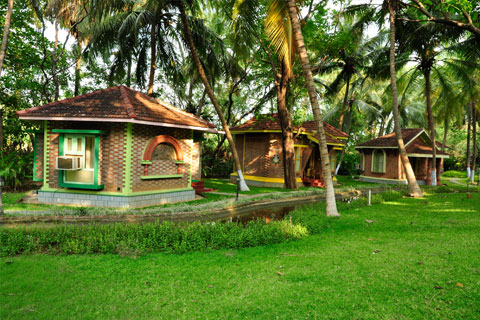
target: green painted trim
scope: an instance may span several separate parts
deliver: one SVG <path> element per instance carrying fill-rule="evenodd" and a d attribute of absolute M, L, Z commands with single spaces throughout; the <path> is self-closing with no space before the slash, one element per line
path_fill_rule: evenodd
<path fill-rule="evenodd" d="M 32 129 L 26 129 L 28 130 L 24 130 L 28 133 L 43 133 L 43 130 L 39 129 L 40 130 Z"/>
<path fill-rule="evenodd" d="M 83 184 L 69 183 L 64 181 L 64 170 L 58 170 L 58 186 L 66 188 L 83 189 L 100 190 L 104 188 L 104 184 L 98 184 L 99 170 L 99 152 L 100 136 L 96 134 L 94 142 L 94 180 L 93 184 Z M 59 156 L 64 156 L 64 144 L 65 134 L 59 134 Z"/>
<path fill-rule="evenodd" d="M 191 187 L 174 189 L 161 190 L 136 192 L 129 194 L 123 194 L 119 192 L 96 191 L 78 190 L 67 189 L 63 189 L 51 188 L 47 187 L 45 188 L 41 188 L 38 192 L 45 192 L 68 193 L 86 194 L 95 195 L 115 196 L 122 197 L 128 197 L 144 195 L 149 195 L 166 193 L 170 193 L 182 191 L 186 191 L 195 190 Z"/>
<path fill-rule="evenodd" d="M 59 186 L 67 188 L 80 189 L 81 189 L 100 190 L 104 188 L 104 184 L 100 185 L 85 184 L 67 183 L 63 182 L 60 184 L 59 182 Z M 63 171 L 62 169 L 61 171 Z"/>
<path fill-rule="evenodd" d="M 108 131 L 102 130 L 91 130 L 73 129 L 52 129 L 52 132 L 55 133 L 64 133 L 83 134 L 108 134 Z"/>
<path fill-rule="evenodd" d="M 101 186 L 98 184 L 99 170 L 99 154 L 100 136 L 98 135 L 97 134 L 94 138 L 94 158 L 95 156 L 94 163 L 94 185 L 97 186 Z M 103 190 L 103 183 L 102 185 L 101 184 Z"/>
<path fill-rule="evenodd" d="M 192 184 L 192 172 L 193 156 L 193 152 L 194 136 L 194 132 L 195 131 L 191 130 L 191 137 L 190 154 L 189 169 L 188 184 L 186 185 L 191 186 Z M 200 159 L 199 160 L 200 162 Z"/>
<path fill-rule="evenodd" d="M 132 168 L 133 136 L 133 123 L 127 123 L 125 127 L 125 136 L 124 159 L 125 157 L 124 164 L 124 179 L 123 179 L 125 187 L 121 190 L 125 194 L 130 194 L 133 192 L 132 187 L 132 179 L 131 181 Z"/>
<path fill-rule="evenodd" d="M 43 163 L 44 167 L 43 174 L 43 185 L 44 187 L 48 187 L 49 178 L 48 171 L 48 165 L 49 151 L 48 130 L 48 120 L 44 120 L 44 126 L 43 124 L 44 130 L 44 156 Z"/>
<path fill-rule="evenodd" d="M 143 176 L 139 177 L 143 180 L 156 179 L 162 179 L 177 178 L 181 178 L 185 175 L 181 174 L 170 174 L 168 175 L 159 175 Z"/>
<path fill-rule="evenodd" d="M 146 160 L 142 160 L 140 163 L 143 165 L 151 165 L 152 163 L 152 161 Z"/>
<path fill-rule="evenodd" d="M 173 162 L 176 164 L 185 164 L 185 161 L 181 160 L 177 160 Z"/>
<path fill-rule="evenodd" d="M 42 133 L 42 131 L 35 131 L 36 135 L 35 133 L 33 144 L 34 153 L 33 166 L 33 181 L 35 181 L 39 182 L 43 181 L 43 178 L 37 178 L 37 171 L 38 153 L 38 141 L 39 139 L 37 134 L 40 133 Z"/>

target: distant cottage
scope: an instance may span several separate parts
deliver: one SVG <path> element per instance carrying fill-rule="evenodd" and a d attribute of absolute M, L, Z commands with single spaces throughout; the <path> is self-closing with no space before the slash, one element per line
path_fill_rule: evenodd
<path fill-rule="evenodd" d="M 380 137 L 358 145 L 356 148 L 360 153 L 362 158 L 361 165 L 362 174 L 360 180 L 365 181 L 392 184 L 407 184 L 406 176 L 404 170 L 400 157 L 395 132 Z M 402 135 L 408 156 L 416 177 L 418 184 L 424 184 L 431 185 L 431 178 L 433 159 L 433 153 L 432 142 L 429 136 L 424 129 L 402 129 Z M 443 170 L 443 160 L 449 157 L 448 153 L 438 150 L 437 144 L 436 152 L 437 184 L 440 184 L 440 174 Z"/>
<path fill-rule="evenodd" d="M 201 162 L 200 151 L 203 132 L 218 133 L 214 125 L 198 117 L 124 86 L 118 86 L 16 112 L 20 119 L 40 122 L 42 130 L 36 133 L 34 147 L 34 180 L 44 182 L 38 197 L 40 203 L 59 204 L 71 204 L 114 207 L 139 207 L 162 204 L 168 202 L 194 199 L 195 193 L 191 182 L 201 178 Z"/>
<path fill-rule="evenodd" d="M 241 125 L 230 129 L 236 140 L 236 148 L 239 155 L 245 179 L 249 185 L 258 186 L 284 187 L 284 164 L 282 146 L 282 136 L 281 129 L 277 114 L 271 114 L 254 117 Z M 301 130 L 294 142 L 295 150 L 295 170 L 299 186 L 324 186 L 318 142 L 316 135 L 317 131 L 315 121 L 307 121 L 302 123 L 300 127 L 294 129 L 294 136 Z M 332 171 L 336 166 L 336 152 L 343 148 L 349 135 L 324 122 L 324 127 Z M 232 172 L 231 179 L 235 181 L 237 174 Z"/>

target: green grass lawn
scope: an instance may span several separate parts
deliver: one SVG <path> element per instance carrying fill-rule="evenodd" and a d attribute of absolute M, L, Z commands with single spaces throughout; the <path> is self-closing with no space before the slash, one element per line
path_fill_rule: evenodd
<path fill-rule="evenodd" d="M 59 256 L 40 255 L 0 258 L 0 319 L 207 319 L 316 319 L 478 319 L 480 315 L 480 194 L 475 192 L 469 200 L 464 193 L 428 195 L 422 199 L 406 199 L 343 212 L 340 219 L 329 219 L 319 235 L 309 236 L 301 240 L 253 248 L 190 253 L 181 255 L 169 254 L 150 254 L 142 256 L 96 255 Z"/>

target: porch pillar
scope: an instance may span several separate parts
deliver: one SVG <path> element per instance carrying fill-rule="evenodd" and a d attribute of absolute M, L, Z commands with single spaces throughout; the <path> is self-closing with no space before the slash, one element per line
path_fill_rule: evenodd
<path fill-rule="evenodd" d="M 432 167 L 432 159 L 430 158 L 426 158 L 427 160 L 427 170 L 426 181 L 426 185 L 431 185 Z"/>

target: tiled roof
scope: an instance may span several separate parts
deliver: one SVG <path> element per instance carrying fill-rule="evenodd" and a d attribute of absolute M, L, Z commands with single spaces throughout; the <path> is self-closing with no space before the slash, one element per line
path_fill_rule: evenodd
<path fill-rule="evenodd" d="M 397 147 L 397 142 L 395 132 L 391 133 L 366 142 L 357 145 L 357 147 Z M 402 129 L 402 137 L 405 144 L 406 144 L 421 132 L 424 129 L 418 128 L 413 129 Z"/>
<path fill-rule="evenodd" d="M 105 119 L 106 122 L 139 122 L 154 125 L 164 126 L 190 127 L 202 130 L 214 132 L 215 125 L 187 112 L 183 111 L 164 102 L 150 97 L 142 93 L 125 86 L 117 86 L 92 92 L 82 95 L 46 104 L 42 106 L 35 107 L 17 112 L 17 115 L 22 119 L 27 119 L 38 120 L 43 119 L 81 121 L 88 121 L 88 119 Z"/>
<path fill-rule="evenodd" d="M 424 130 L 420 128 L 409 128 L 407 129 L 402 129 L 402 135 L 404 142 L 406 146 L 406 150 L 408 154 L 416 153 L 419 154 L 432 154 L 432 147 L 427 144 L 421 138 L 413 139 L 416 137 Z M 379 147 L 396 148 L 398 147 L 395 132 L 391 133 L 366 142 L 357 145 L 357 148 Z M 437 155 L 448 155 L 448 153 L 441 151 L 437 149 Z"/>
<path fill-rule="evenodd" d="M 278 114 L 274 113 L 276 114 L 263 115 L 258 118 L 254 117 L 249 120 L 243 124 L 235 127 L 230 128 L 233 134 L 236 131 L 245 131 L 268 130 L 281 130 L 280 123 L 278 119 Z M 325 122 L 323 122 L 324 128 L 326 135 L 327 143 L 333 143 L 343 144 L 345 143 L 335 138 L 341 137 L 346 139 L 349 135 Z M 304 129 L 307 133 L 312 133 L 316 132 L 316 126 L 314 121 L 304 121 L 300 127 Z M 297 131 L 298 127 L 293 130 Z"/>

